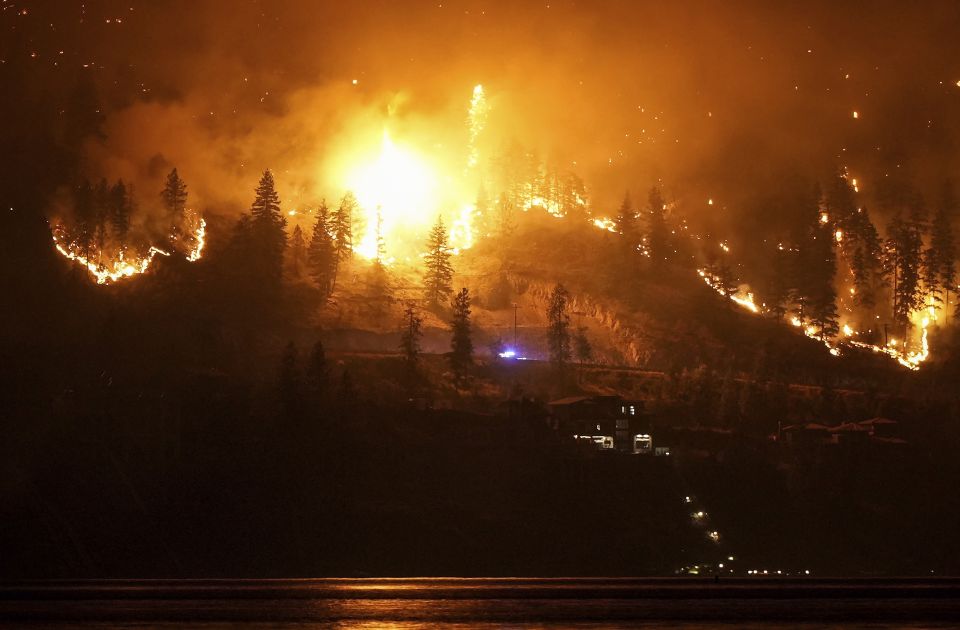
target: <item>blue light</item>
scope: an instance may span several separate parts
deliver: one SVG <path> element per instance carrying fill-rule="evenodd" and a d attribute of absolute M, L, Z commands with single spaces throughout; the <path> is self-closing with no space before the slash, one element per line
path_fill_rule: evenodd
<path fill-rule="evenodd" d="M 515 358 L 516 356 L 516 352 L 512 349 L 508 349 L 498 354 L 500 358 Z"/>

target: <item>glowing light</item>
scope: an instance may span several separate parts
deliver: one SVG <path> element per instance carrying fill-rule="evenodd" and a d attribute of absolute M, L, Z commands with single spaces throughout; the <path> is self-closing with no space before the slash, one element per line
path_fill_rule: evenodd
<path fill-rule="evenodd" d="M 205 219 L 201 218 L 197 229 L 194 236 L 196 243 L 193 249 L 188 252 L 187 257 L 187 261 L 194 262 L 200 259 L 205 245 L 205 232 L 206 224 Z"/>
<path fill-rule="evenodd" d="M 755 313 L 759 313 L 759 307 L 754 302 L 754 297 L 752 293 L 747 293 L 744 297 L 735 294 L 730 296 L 730 299 L 739 305 Z"/>
<path fill-rule="evenodd" d="M 736 293 L 730 293 L 723 285 L 718 277 L 707 273 L 704 269 L 699 269 L 697 272 L 707 285 L 716 291 L 721 295 L 728 298 L 735 303 L 744 308 L 756 314 L 760 314 L 760 307 L 755 303 L 753 293 L 745 290 L 743 286 L 739 287 Z"/>
<path fill-rule="evenodd" d="M 388 131 L 384 128 L 379 156 L 372 162 L 365 165 L 348 175 L 347 187 L 355 193 L 367 228 L 354 250 L 360 255 L 372 261 L 378 254 L 376 227 L 379 217 L 382 221 L 382 234 L 385 238 L 401 227 L 423 228 L 436 219 L 431 212 L 433 205 L 432 197 L 436 187 L 436 177 L 421 158 L 409 149 L 397 146 L 392 140 Z"/>
<path fill-rule="evenodd" d="M 167 257 L 172 256 L 170 252 L 152 245 L 144 256 L 131 258 L 127 250 L 121 249 L 114 258 L 103 260 L 99 252 L 97 256 L 98 260 L 84 256 L 78 243 L 66 240 L 64 226 L 58 225 L 52 230 L 52 237 L 56 250 L 66 258 L 83 266 L 94 278 L 97 284 L 108 284 L 125 278 L 129 278 L 146 272 L 157 255 Z M 206 222 L 201 217 L 193 234 L 194 246 L 183 255 L 190 262 L 195 262 L 201 258 L 205 244 L 205 234 Z"/>
<path fill-rule="evenodd" d="M 844 234 L 842 229 L 837 229 L 835 232 L 835 241 L 839 243 L 843 241 Z"/>
<path fill-rule="evenodd" d="M 608 218 L 595 218 L 592 222 L 595 227 L 611 232 L 616 233 L 618 232 L 616 222 Z"/>
<path fill-rule="evenodd" d="M 479 84 L 474 87 L 468 116 L 469 136 L 469 141 L 468 168 L 473 168 L 478 164 L 479 158 L 477 143 L 479 137 L 486 125 L 487 116 L 489 109 L 486 100 L 483 86 Z"/>
<path fill-rule="evenodd" d="M 449 238 L 453 254 L 459 254 L 462 250 L 471 248 L 474 243 L 473 220 L 473 215 L 476 207 L 472 204 L 466 204 L 461 209 L 460 213 L 454 219 L 450 227 Z"/>
<path fill-rule="evenodd" d="M 921 364 L 929 358 L 928 327 L 930 323 L 930 319 L 926 314 L 914 313 L 910 319 L 920 318 L 919 322 L 913 322 L 921 328 L 920 350 L 907 351 L 905 342 L 903 351 L 899 349 L 901 342 L 896 339 L 890 339 L 886 347 L 850 340 L 851 345 L 869 350 L 873 352 L 886 354 L 895 360 L 901 365 L 913 371 L 919 370 Z"/>
<path fill-rule="evenodd" d="M 820 223 L 825 224 L 829 222 L 829 217 L 828 213 L 824 212 L 821 212 L 820 215 L 819 219 Z"/>
<path fill-rule="evenodd" d="M 858 111 L 853 111 L 852 113 L 852 117 L 855 119 L 859 119 L 859 115 Z"/>

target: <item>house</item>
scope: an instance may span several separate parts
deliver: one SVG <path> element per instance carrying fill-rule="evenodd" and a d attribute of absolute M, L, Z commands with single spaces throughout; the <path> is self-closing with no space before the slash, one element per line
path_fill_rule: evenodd
<path fill-rule="evenodd" d="M 654 452 L 653 439 L 650 433 L 649 417 L 645 414 L 642 401 L 628 400 L 618 396 L 578 396 L 559 399 L 548 403 L 550 426 L 562 435 L 568 435 L 579 442 L 588 444 L 599 450 L 619 451 L 640 454 L 650 454 Z"/>
<path fill-rule="evenodd" d="M 842 445 L 859 445 L 866 444 L 869 440 L 871 431 L 869 428 L 853 422 L 849 422 L 830 428 L 829 432 L 833 437 L 836 443 Z"/>
<path fill-rule="evenodd" d="M 899 438 L 899 423 L 891 419 L 880 417 L 876 417 L 867 420 L 861 421 L 859 425 L 868 429 L 870 436 L 876 438 Z"/>
<path fill-rule="evenodd" d="M 791 425 L 781 428 L 779 439 L 782 443 L 792 446 L 799 447 L 806 447 L 831 443 L 833 439 L 826 425 L 811 422 L 810 423 Z"/>

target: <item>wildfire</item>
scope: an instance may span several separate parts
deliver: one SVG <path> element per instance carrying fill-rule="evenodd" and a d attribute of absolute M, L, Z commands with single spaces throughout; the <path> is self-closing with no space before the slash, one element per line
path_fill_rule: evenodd
<path fill-rule="evenodd" d="M 359 203 L 366 228 L 359 242 L 354 249 L 360 255 L 371 260 L 378 255 L 377 231 L 373 228 L 382 220 L 381 234 L 385 237 L 394 233 L 402 226 L 407 227 L 417 226 L 422 228 L 430 224 L 435 218 L 430 211 L 437 183 L 435 175 L 422 158 L 409 148 L 395 145 L 388 131 L 384 128 L 378 157 L 373 161 L 360 167 L 348 176 L 347 185 L 355 194 Z"/>
<path fill-rule="evenodd" d="M 128 258 L 129 252 L 125 249 L 121 249 L 115 258 L 102 259 L 102 252 L 97 252 L 97 261 L 84 255 L 77 242 L 68 240 L 63 225 L 56 225 L 53 230 L 52 237 L 56 250 L 66 258 L 77 263 L 86 268 L 99 285 L 108 284 L 126 278 L 145 273 L 157 255 L 167 257 L 171 256 L 171 252 L 152 245 L 145 255 L 137 258 Z M 185 255 L 186 260 L 193 263 L 201 258 L 205 244 L 205 235 L 206 221 L 201 218 L 193 235 L 194 245 Z"/>
<path fill-rule="evenodd" d="M 470 248 L 474 243 L 473 220 L 473 215 L 476 207 L 472 204 L 466 204 L 461 209 L 460 213 L 453 221 L 450 228 L 449 236 L 452 247 L 452 253 L 459 254 L 461 250 Z"/>
<path fill-rule="evenodd" d="M 919 350 L 912 351 L 898 350 L 898 343 L 897 339 L 891 339 L 886 346 L 879 346 L 852 340 L 848 341 L 851 345 L 869 350 L 873 352 L 886 354 L 895 360 L 901 365 L 913 371 L 919 370 L 922 363 L 929 357 L 928 328 L 930 321 L 925 315 L 921 320 L 921 346 Z"/>
<path fill-rule="evenodd" d="M 439 145 L 420 137 L 394 134 L 387 120 L 380 129 L 360 133 L 359 137 L 367 139 L 351 144 L 338 179 L 356 196 L 360 209 L 354 252 L 370 261 L 377 257 L 379 238 L 393 257 L 409 260 L 416 252 L 430 226 L 442 215 L 449 228 L 449 244 L 454 254 L 474 245 L 476 234 L 474 223 L 477 208 L 471 200 L 475 198 L 478 175 L 475 171 L 479 163 L 478 139 L 486 126 L 489 107 L 483 86 L 477 84 L 473 90 L 467 117 L 467 145 L 451 154 L 437 154 Z M 464 162 L 467 168 L 463 171 L 449 166 Z M 420 150 L 425 146 L 431 146 L 429 151 Z"/>
<path fill-rule="evenodd" d="M 200 259 L 205 245 L 205 234 L 206 224 L 205 219 L 201 218 L 197 229 L 194 235 L 194 238 L 196 242 L 195 246 L 189 251 L 186 257 L 189 262 L 194 262 Z"/>
<path fill-rule="evenodd" d="M 479 152 L 477 146 L 478 139 L 486 124 L 489 109 L 487 104 L 483 86 L 479 84 L 474 87 L 468 116 L 469 136 L 469 154 L 467 164 L 468 168 L 473 168 L 479 163 Z"/>
<path fill-rule="evenodd" d="M 86 268 L 96 279 L 97 284 L 107 284 L 125 278 L 144 273 L 148 268 L 156 255 L 170 256 L 170 253 L 152 246 L 144 257 L 129 262 L 126 258 L 125 252 L 121 251 L 117 258 L 109 261 L 94 262 L 83 255 L 75 242 L 63 243 L 60 239 L 59 230 L 55 230 L 53 238 L 57 251 L 70 260 L 77 262 Z"/>
<path fill-rule="evenodd" d="M 897 349 L 898 341 L 894 339 L 890 340 L 887 346 L 883 347 L 855 340 L 850 337 L 860 334 L 845 322 L 840 330 L 845 338 L 837 343 L 828 338 L 821 338 L 821 331 L 818 326 L 811 324 L 805 325 L 798 315 L 792 315 L 787 322 L 794 327 L 801 328 L 805 336 L 823 344 L 833 356 L 841 357 L 841 345 L 846 343 L 850 346 L 866 349 L 889 356 L 908 369 L 916 371 L 929 356 L 928 329 L 931 320 L 929 315 L 924 314 L 918 323 L 921 329 L 920 350 L 910 351 Z M 754 295 L 740 287 L 736 293 L 728 292 L 717 277 L 700 268 L 697 272 L 707 285 L 743 308 L 755 314 L 760 314 L 764 311 L 754 302 Z"/>
<path fill-rule="evenodd" d="M 618 232 L 616 222 L 611 219 L 602 217 L 600 218 L 595 218 L 592 222 L 595 227 L 611 232 L 616 233 Z"/>
<path fill-rule="evenodd" d="M 704 281 L 709 286 L 723 296 L 727 297 L 732 301 L 742 307 L 756 314 L 760 314 L 760 307 L 755 303 L 753 293 L 746 291 L 740 286 L 735 294 L 728 292 L 723 286 L 719 278 L 701 269 L 696 272 Z"/>

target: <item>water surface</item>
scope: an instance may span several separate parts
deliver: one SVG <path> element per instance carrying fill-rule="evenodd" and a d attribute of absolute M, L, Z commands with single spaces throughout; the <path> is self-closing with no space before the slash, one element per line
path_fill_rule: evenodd
<path fill-rule="evenodd" d="M 698 629 L 715 628 L 770 628 L 788 625 L 810 628 L 953 628 L 960 619 L 960 581 L 950 579 L 892 580 L 722 580 L 681 578 L 671 579 L 492 579 L 396 579 L 233 580 L 140 580 L 25 582 L 0 585 L 0 628 L 158 628 L 182 625 L 204 628 L 299 628 L 322 627 L 357 628 L 427 628 L 441 626 L 456 628 L 578 628 L 661 627 Z"/>

